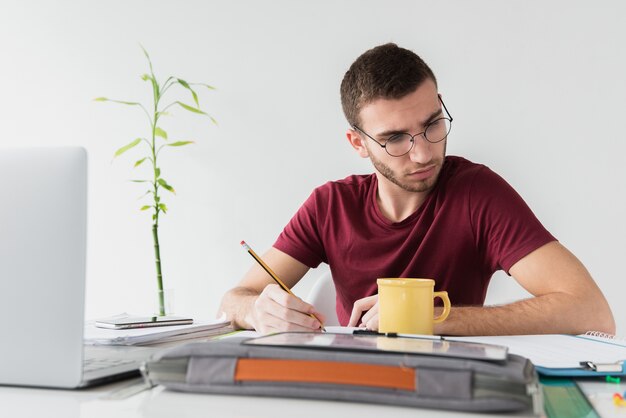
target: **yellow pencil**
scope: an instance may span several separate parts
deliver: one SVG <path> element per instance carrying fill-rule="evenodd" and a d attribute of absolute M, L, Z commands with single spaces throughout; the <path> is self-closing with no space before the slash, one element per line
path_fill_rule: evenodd
<path fill-rule="evenodd" d="M 246 241 L 241 241 L 242 246 L 258 263 L 272 278 L 283 290 L 292 295 L 296 297 L 294 293 L 281 281 L 273 270 L 244 242 Z M 321 320 L 312 314 L 308 315 L 320 323 L 322 331 L 326 331 Z"/>

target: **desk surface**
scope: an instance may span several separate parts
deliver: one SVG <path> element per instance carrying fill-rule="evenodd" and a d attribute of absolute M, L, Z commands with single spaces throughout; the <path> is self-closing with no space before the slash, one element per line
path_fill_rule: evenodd
<path fill-rule="evenodd" d="M 379 418 L 383 417 L 404 418 L 426 417 L 443 418 L 457 417 L 462 414 L 456 412 L 343 402 L 293 399 L 177 393 L 158 387 L 137 394 L 122 400 L 107 399 L 108 394 L 128 384 L 121 382 L 86 390 L 53 390 L 29 388 L 0 387 L 0 416 L 16 418 L 49 417 L 70 418 L 112 418 L 170 418 L 174 417 L 267 418 L 291 417 L 306 418 L 334 417 L 351 418 Z M 466 414 L 470 417 L 495 417 L 499 415 Z"/>
<path fill-rule="evenodd" d="M 471 417 L 530 416 L 530 412 L 511 415 L 465 413 L 414 408 L 332 401 L 277 398 L 180 393 L 166 390 L 159 386 L 123 399 L 111 399 L 111 395 L 130 385 L 134 381 L 123 381 L 116 383 L 83 390 L 66 390 L 8 387 L 0 386 L 0 417 L 30 418 L 34 417 L 75 418 L 170 418 L 174 417 L 193 418 L 219 417 L 224 418 L 280 418 L 284 417 L 313 418 L 327 417 L 356 418 L 407 418 L 423 417 L 446 418 L 464 416 Z M 626 417 L 626 407 L 614 406 L 612 397 L 615 392 L 623 393 L 626 389 L 626 382 L 619 384 L 609 383 L 599 380 L 581 380 L 577 383 L 602 418 Z M 246 331 L 247 336 L 257 335 Z"/>
<path fill-rule="evenodd" d="M 594 407 L 597 413 L 603 418 L 614 417 L 626 417 L 626 407 L 622 407 L 614 405 L 612 395 L 617 392 L 623 394 L 626 389 L 626 384 L 622 382 L 621 384 L 607 383 L 600 380 L 590 380 L 578 381 L 578 385 L 583 392 Z"/>
<path fill-rule="evenodd" d="M 446 418 L 462 416 L 475 417 L 495 417 L 501 415 L 462 414 L 458 412 L 342 402 L 258 397 L 193 394 L 166 391 L 160 386 L 120 400 L 109 399 L 110 394 L 128 385 L 127 381 L 84 390 L 54 390 L 30 388 L 0 387 L 0 415 L 8 417 L 29 418 L 40 416 L 66 418 L 100 417 L 129 418 L 162 418 L 181 417 L 188 418 L 213 416 L 223 418 L 270 418 L 285 417 L 312 418 L 339 416 L 343 418 L 420 417 Z M 602 417 L 626 417 L 626 407 L 613 406 L 612 393 L 626 390 L 626 385 L 609 384 L 599 381 L 586 381 L 579 384 Z M 527 416 L 527 414 L 517 414 L 514 416 Z"/>

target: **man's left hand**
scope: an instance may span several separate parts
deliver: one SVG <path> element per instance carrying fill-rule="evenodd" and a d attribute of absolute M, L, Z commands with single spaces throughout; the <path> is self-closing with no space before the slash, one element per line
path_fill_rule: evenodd
<path fill-rule="evenodd" d="M 366 329 L 377 331 L 379 326 L 378 303 L 378 295 L 375 295 L 363 298 L 358 300 L 354 303 L 353 308 L 348 326 L 353 327 L 357 326 L 368 328 Z M 361 320 L 359 325 L 359 319 Z"/>

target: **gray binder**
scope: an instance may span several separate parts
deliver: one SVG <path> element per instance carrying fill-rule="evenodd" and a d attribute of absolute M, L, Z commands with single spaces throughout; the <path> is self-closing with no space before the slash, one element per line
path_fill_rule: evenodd
<path fill-rule="evenodd" d="M 510 355 L 504 360 L 480 360 L 437 355 L 411 354 L 398 352 L 321 349 L 317 347 L 264 345 L 245 343 L 251 339 L 237 337 L 222 340 L 192 343 L 165 351 L 146 363 L 143 368 L 144 377 L 150 385 L 161 384 L 170 390 L 221 394 L 304 398 L 362 402 L 465 411 L 489 411 L 493 412 L 528 411 L 538 415 L 542 412 L 542 400 L 537 375 L 531 362 L 520 356 Z"/>

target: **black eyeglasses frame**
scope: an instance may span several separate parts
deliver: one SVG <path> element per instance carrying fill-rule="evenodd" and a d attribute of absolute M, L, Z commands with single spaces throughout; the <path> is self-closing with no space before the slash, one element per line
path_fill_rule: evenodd
<path fill-rule="evenodd" d="M 404 153 L 400 155 L 393 155 L 388 151 L 386 142 L 382 144 L 366 132 L 356 125 L 352 125 L 353 129 L 362 133 L 375 142 L 382 148 L 387 152 L 387 154 L 393 157 L 401 157 L 407 154 L 411 151 L 414 146 L 415 142 L 415 137 L 422 135 L 426 141 L 430 143 L 438 143 L 446 139 L 450 132 L 453 119 L 452 115 L 451 115 L 441 97 L 441 95 L 438 95 L 438 98 L 444 109 L 448 117 L 441 117 L 434 120 L 428 123 L 423 131 L 419 133 L 413 135 L 407 132 L 402 134 L 407 134 L 411 136 L 411 147 Z M 430 125 L 442 119 L 447 119 L 450 123 L 450 129 L 446 135 L 439 140 L 435 141 L 430 141 L 425 134 L 425 133 Z"/>

